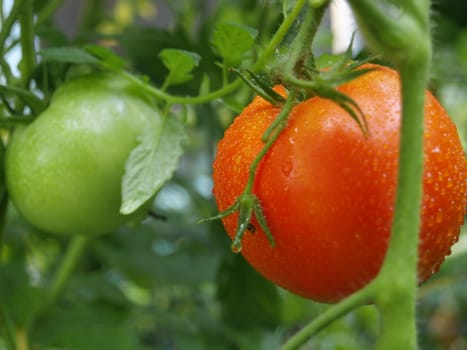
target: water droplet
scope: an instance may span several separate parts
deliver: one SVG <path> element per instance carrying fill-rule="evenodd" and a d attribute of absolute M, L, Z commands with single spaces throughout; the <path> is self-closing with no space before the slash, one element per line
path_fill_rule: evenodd
<path fill-rule="evenodd" d="M 232 252 L 237 254 L 241 252 L 242 248 L 243 247 L 239 244 L 235 244 L 234 246 L 234 243 L 231 247 Z"/>
<path fill-rule="evenodd" d="M 288 160 L 285 160 L 281 165 L 281 170 L 283 174 L 287 177 L 290 176 L 291 173 L 293 168 L 292 162 Z"/>
<path fill-rule="evenodd" d="M 448 188 L 452 188 L 453 186 L 453 181 L 451 177 L 448 177 L 447 180 L 446 187 Z"/>
<path fill-rule="evenodd" d="M 436 147 L 432 149 L 432 153 L 440 153 L 441 151 L 439 147 L 440 146 L 436 146 Z"/>
<path fill-rule="evenodd" d="M 383 173 L 381 177 L 381 184 L 385 184 L 387 180 L 387 174 L 385 173 Z"/>
<path fill-rule="evenodd" d="M 435 220 L 437 224 L 442 223 L 443 219 L 443 214 L 442 210 L 438 210 L 437 214 L 436 212 L 436 216 Z"/>
<path fill-rule="evenodd" d="M 432 183 L 433 181 L 433 174 L 430 172 L 429 171 L 426 175 L 426 179 L 427 183 Z"/>

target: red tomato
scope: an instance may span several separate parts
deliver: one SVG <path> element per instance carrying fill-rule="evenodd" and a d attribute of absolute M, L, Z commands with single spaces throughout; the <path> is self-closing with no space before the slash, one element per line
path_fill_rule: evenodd
<path fill-rule="evenodd" d="M 315 96 L 299 104 L 292 111 L 288 125 L 261 162 L 257 171 L 253 191 L 259 200 L 276 243 L 272 248 L 266 236 L 254 219 L 255 233 L 246 233 L 242 241 L 242 253 L 251 265 L 272 282 L 294 293 L 322 302 L 335 302 L 361 288 L 376 276 L 382 264 L 388 244 L 394 210 L 397 177 L 400 129 L 400 85 L 397 71 L 381 66 L 365 65 L 377 69 L 337 88 L 353 99 L 361 108 L 367 118 L 370 134 L 367 138 L 353 119 L 335 103 Z M 424 170 L 421 239 L 419 250 L 419 282 L 424 281 L 439 268 L 453 243 L 457 241 L 465 210 L 467 163 L 455 126 L 435 98 L 426 91 L 424 147 L 425 166 Z M 214 193 L 220 212 L 231 206 L 245 188 L 251 163 L 263 146 L 261 137 L 280 110 L 258 96 L 234 121 L 219 144 L 213 168 Z M 223 218 L 223 222 L 230 238 L 236 233 L 238 213 Z"/>

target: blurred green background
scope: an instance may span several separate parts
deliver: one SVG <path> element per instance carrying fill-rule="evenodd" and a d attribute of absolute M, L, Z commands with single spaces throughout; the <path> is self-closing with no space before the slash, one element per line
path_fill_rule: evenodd
<path fill-rule="evenodd" d="M 32 349 L 114 350 L 159 349 L 187 350 L 208 349 L 274 349 L 290 334 L 318 315 L 326 306 L 302 299 L 272 285 L 246 264 L 242 257 L 231 252 L 229 241 L 220 222 L 197 224 L 198 219 L 213 215 L 216 211 L 211 192 L 211 165 L 216 145 L 226 126 L 252 96 L 245 87 L 229 98 L 198 106 L 190 106 L 185 110 L 190 136 L 185 153 L 175 177 L 160 192 L 154 202 L 153 210 L 167 217 L 166 221 L 150 219 L 138 227 L 121 229 L 114 233 L 96 238 L 90 244 L 58 304 L 35 324 L 31 335 Z M 197 94 L 204 73 L 210 76 L 213 88 L 221 84 L 221 74 L 210 46 L 210 34 L 217 22 L 241 23 L 259 30 L 258 44 L 266 43 L 280 22 L 282 10 L 289 1 L 213 0 L 174 0 L 160 1 L 138 0 L 94 0 L 80 1 L 66 0 L 55 14 L 52 21 L 40 25 L 38 37 L 42 46 L 80 45 L 92 42 L 110 47 L 125 59 L 130 70 L 146 75 L 155 84 L 161 84 L 167 72 L 158 55 L 162 48 L 180 48 L 196 52 L 203 57 L 192 81 L 169 91 L 175 94 Z M 39 232 L 24 221 L 13 208 L 9 211 L 4 259 L 0 267 L 0 300 L 16 323 L 27 325 L 32 315 L 41 305 L 46 286 L 57 267 L 68 242 L 66 238 Z M 420 349 L 467 349 L 467 244 L 465 238 L 435 277 L 421 287 L 418 305 L 418 318 Z M 434 50 L 431 87 L 457 124 L 465 147 L 467 140 L 467 3 L 463 0 L 443 0 L 434 2 L 433 18 Z M 379 327 L 378 314 L 372 306 L 365 306 L 337 321 L 307 344 L 303 349 L 371 349 Z M 315 42 L 317 52 L 329 52 L 333 38 L 326 19 Z M 35 6 L 46 6 L 48 1 L 35 1 Z M 7 348 L 0 337 L 0 349 Z"/>

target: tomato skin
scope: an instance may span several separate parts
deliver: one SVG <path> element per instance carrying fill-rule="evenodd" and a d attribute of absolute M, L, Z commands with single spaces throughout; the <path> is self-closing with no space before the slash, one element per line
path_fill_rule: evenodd
<path fill-rule="evenodd" d="M 400 117 L 400 91 L 398 73 L 388 68 L 374 65 L 364 65 L 377 69 L 343 85 L 338 89 L 356 101 L 365 114 L 371 134 L 366 138 L 354 120 L 342 109 L 332 102 L 321 98 L 312 98 L 297 105 L 293 110 L 287 127 L 260 163 L 256 175 L 253 192 L 257 195 L 277 246 L 272 248 L 266 236 L 255 221 L 256 234 L 246 233 L 242 241 L 242 253 L 252 266 L 273 282 L 292 292 L 320 302 L 336 302 L 367 284 L 379 271 L 387 248 L 393 216 L 397 178 Z M 433 96 L 427 91 L 424 140 L 425 167 L 424 171 L 421 240 L 419 251 L 419 282 L 425 281 L 439 267 L 453 243 L 457 241 L 465 210 L 467 165 L 465 157 L 455 126 Z M 250 164 L 263 146 L 261 136 L 280 111 L 258 97 L 234 121 L 219 144 L 213 168 L 214 187 L 213 192 L 220 212 L 229 207 L 242 192 L 247 182 Z M 238 214 L 223 218 L 224 225 L 230 237 L 235 236 Z"/>
<path fill-rule="evenodd" d="M 159 116 L 148 103 L 131 91 L 131 87 L 124 80 L 98 75 L 79 77 L 65 84 L 56 91 L 49 107 L 28 126 L 15 130 L 7 149 L 6 160 L 6 175 L 8 192 L 15 206 L 29 222 L 43 230 L 52 233 L 93 235 L 109 232 L 135 218 L 141 213 L 125 216 L 119 213 L 121 201 L 121 184 L 125 163 L 132 149 L 137 145 L 139 136 L 154 123 Z"/>

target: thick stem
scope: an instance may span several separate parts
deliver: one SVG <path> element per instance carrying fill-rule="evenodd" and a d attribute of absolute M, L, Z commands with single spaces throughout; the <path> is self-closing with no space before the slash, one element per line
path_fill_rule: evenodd
<path fill-rule="evenodd" d="M 15 340 L 13 333 L 12 328 L 4 310 L 2 305 L 0 305 L 0 328 L 2 331 L 3 339 L 8 350 L 9 349 L 16 349 L 16 345 Z"/>
<path fill-rule="evenodd" d="M 261 161 L 272 146 L 283 130 L 287 125 L 287 121 L 292 109 L 294 105 L 295 100 L 296 92 L 292 90 L 289 94 L 286 101 L 279 114 L 275 121 L 276 125 L 277 125 L 273 133 L 267 140 L 265 144 L 261 150 L 253 161 L 250 167 L 249 174 L 248 182 L 245 188 L 244 193 L 251 193 L 252 191 L 256 173 L 257 168 Z"/>
<path fill-rule="evenodd" d="M 29 344 L 27 331 L 23 328 L 17 328 L 15 333 L 16 339 L 16 344 L 17 350 L 29 350 Z"/>
<path fill-rule="evenodd" d="M 47 2 L 47 3 L 42 9 L 39 13 L 37 17 L 36 25 L 39 25 L 47 21 L 55 12 L 61 5 L 63 2 L 63 0 L 51 0 Z"/>
<path fill-rule="evenodd" d="M 4 231 L 5 225 L 8 206 L 8 196 L 4 194 L 3 197 L 0 202 L 0 264 L 2 261 L 2 254 L 4 242 L 4 238 L 5 230 Z M 1 186 L 5 186 L 5 184 L 1 184 Z"/>
<path fill-rule="evenodd" d="M 411 0 L 404 1 L 399 4 L 400 8 L 397 15 L 393 15 L 390 13 L 395 12 L 394 5 L 387 1 L 359 0 L 348 0 L 359 24 L 359 29 L 365 37 L 368 45 L 379 53 L 383 54 L 386 59 L 398 65 L 403 61 L 412 60 L 415 64 L 417 56 L 411 55 L 414 47 L 414 43 L 418 43 L 424 36 L 427 29 L 428 19 L 426 15 L 428 12 L 426 5 L 430 1 L 422 0 L 424 5 L 417 4 Z M 424 19 L 421 18 L 421 13 L 425 13 Z"/>
<path fill-rule="evenodd" d="M 423 157 L 423 130 L 425 91 L 429 72 L 430 54 L 420 57 L 416 64 L 404 64 L 399 67 L 402 89 L 402 116 L 398 184 L 396 199 L 396 208 L 393 224 L 390 244 L 378 281 L 376 300 L 381 312 L 383 321 L 383 329 L 377 345 L 378 350 L 403 349 L 416 349 L 416 320 L 415 316 L 417 284 L 417 265 L 421 202 L 422 197 Z"/>
<path fill-rule="evenodd" d="M 13 6 L 9 14 L 5 20 L 2 24 L 0 32 L 0 47 L 2 51 L 2 55 L 3 55 L 3 51 L 5 44 L 6 41 L 11 32 L 11 30 L 14 24 L 18 17 L 18 15 L 23 5 L 24 0 L 18 0 L 13 2 Z"/>
<path fill-rule="evenodd" d="M 314 7 L 309 7 L 303 19 L 303 22 L 292 46 L 290 55 L 287 62 L 285 69 L 288 76 L 294 75 L 297 64 L 304 63 L 302 62 L 311 56 L 311 45 L 315 36 L 324 14 L 327 7 L 327 2 L 321 7 L 316 8 Z"/>
<path fill-rule="evenodd" d="M 53 280 L 51 285 L 50 290 L 47 301 L 45 306 L 48 307 L 55 303 L 70 277 L 89 240 L 89 237 L 85 236 L 75 236 L 71 242 L 60 266 Z"/>
<path fill-rule="evenodd" d="M 363 305 L 369 301 L 369 296 L 371 295 L 372 289 L 368 287 L 357 292 L 351 295 L 337 304 L 331 306 L 293 336 L 285 343 L 282 346 L 279 350 L 292 350 L 299 349 L 300 346 L 304 344 L 314 335 L 334 321 L 347 313 L 357 307 Z"/>
<path fill-rule="evenodd" d="M 34 41 L 34 35 L 33 2 L 32 0 L 24 0 L 24 4 L 19 17 L 21 31 L 20 44 L 21 42 L 22 59 L 20 63 L 21 76 L 22 86 L 27 89 L 29 85 L 31 74 L 35 66 L 36 62 L 36 57 Z"/>
<path fill-rule="evenodd" d="M 293 8 L 289 14 L 285 17 L 283 22 L 274 35 L 270 41 L 268 45 L 253 67 L 252 71 L 256 71 L 263 68 L 269 58 L 274 52 L 280 44 L 299 14 L 306 3 L 306 0 L 298 0 Z"/>

